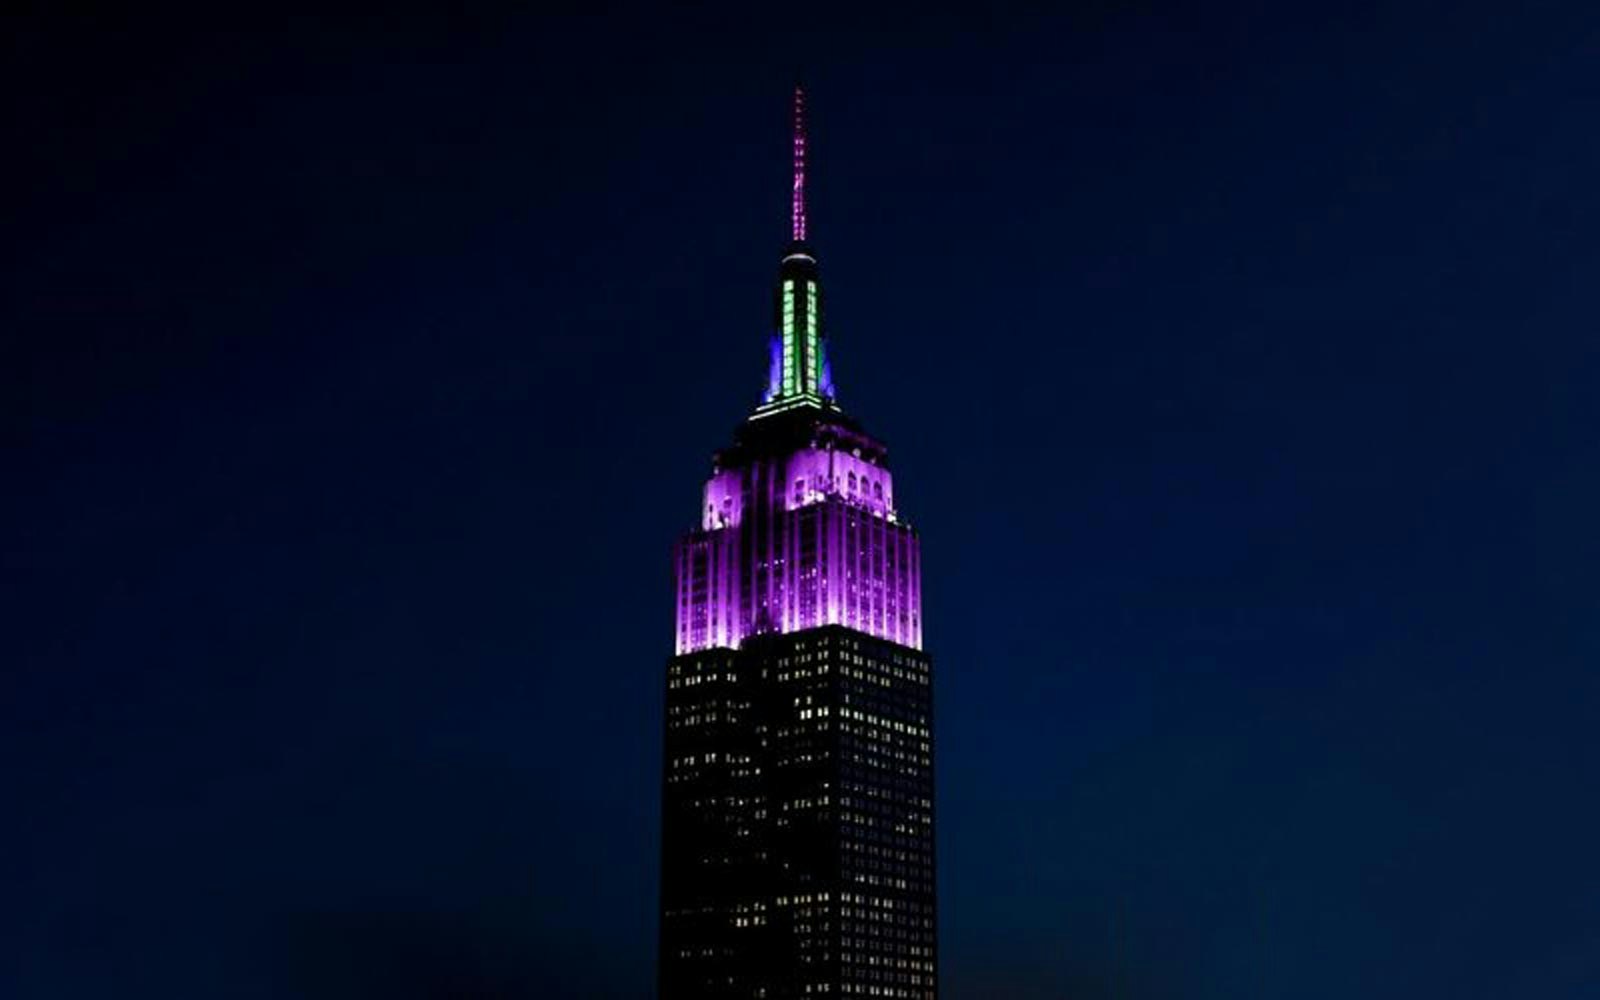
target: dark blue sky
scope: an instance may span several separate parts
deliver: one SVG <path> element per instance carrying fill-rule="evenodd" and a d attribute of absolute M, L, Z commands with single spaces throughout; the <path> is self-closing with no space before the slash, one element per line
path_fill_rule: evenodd
<path fill-rule="evenodd" d="M 924 535 L 928 641 L 937 669 L 942 972 L 948 998 L 1591 998 L 1600 986 L 1600 534 L 1600 305 L 1600 17 L 1590 5 L 1375 5 L 1096 5 L 1070 16 L 1008 20 L 756 12 L 232 23 L 14 19 L 0 36 L 7 170 L 0 283 L 1 773 L 0 994 L 9 997 L 647 997 L 653 977 L 661 675 L 670 647 L 670 544 L 693 520 L 708 458 L 759 395 L 772 275 L 786 232 L 786 98 L 797 70 L 813 90 L 813 213 L 842 402 L 894 448 L 900 501 Z"/>

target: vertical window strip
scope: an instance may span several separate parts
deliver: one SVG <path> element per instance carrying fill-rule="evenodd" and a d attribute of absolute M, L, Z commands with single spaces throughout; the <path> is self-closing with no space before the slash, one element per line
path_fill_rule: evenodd
<path fill-rule="evenodd" d="M 786 279 L 783 284 L 782 297 L 783 353 L 783 390 L 785 395 L 794 394 L 796 387 L 795 328 L 795 306 L 794 283 L 793 279 Z"/>
<path fill-rule="evenodd" d="M 807 280 L 806 285 L 806 322 L 807 326 L 806 349 L 806 371 L 805 386 L 808 392 L 817 392 L 819 387 L 818 375 L 819 343 L 819 312 L 818 291 L 816 282 Z"/>

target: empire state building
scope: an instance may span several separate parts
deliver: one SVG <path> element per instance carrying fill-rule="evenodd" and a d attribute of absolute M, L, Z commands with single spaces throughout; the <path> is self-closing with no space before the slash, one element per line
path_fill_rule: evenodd
<path fill-rule="evenodd" d="M 808 238 L 804 94 L 794 93 L 792 232 L 776 281 L 765 392 L 728 446 L 715 454 L 697 520 L 675 549 L 675 652 L 666 670 L 659 989 L 661 1000 L 817 997 L 933 998 L 937 997 L 931 663 L 922 646 L 919 537 L 898 509 L 886 448 L 840 408 L 829 358 L 818 258 Z"/>

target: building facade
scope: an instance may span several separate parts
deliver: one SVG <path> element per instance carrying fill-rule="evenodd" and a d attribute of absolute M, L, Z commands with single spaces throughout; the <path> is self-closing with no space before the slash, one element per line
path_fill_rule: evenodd
<path fill-rule="evenodd" d="M 766 392 L 729 447 L 717 452 L 702 497 L 698 525 L 675 548 L 675 650 L 666 675 L 659 991 L 662 1000 L 838 996 L 931 999 L 937 996 L 931 664 L 922 647 L 919 539 L 898 511 L 885 447 L 842 411 L 836 399 L 823 324 L 823 302 L 817 260 L 806 236 L 804 95 L 797 89 L 794 99 L 792 238 L 778 268 Z"/>

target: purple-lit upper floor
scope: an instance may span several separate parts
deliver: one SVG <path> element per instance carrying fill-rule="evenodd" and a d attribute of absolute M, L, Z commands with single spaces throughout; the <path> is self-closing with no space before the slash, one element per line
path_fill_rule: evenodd
<path fill-rule="evenodd" d="M 737 648 L 748 636 L 764 633 L 783 634 L 829 624 L 844 626 L 915 649 L 922 649 L 919 537 L 907 524 L 893 522 L 834 497 L 777 513 L 763 523 L 691 532 L 680 541 L 675 554 L 675 648 L 681 654 L 714 647 Z"/>
<path fill-rule="evenodd" d="M 833 498 L 892 522 L 900 521 L 894 502 L 893 478 L 888 468 L 887 449 L 834 407 L 805 406 L 786 412 L 754 417 L 741 426 L 734 445 L 716 454 L 713 472 L 703 488 L 700 522 L 703 530 L 738 526 L 757 504 L 769 511 L 789 511 Z"/>
<path fill-rule="evenodd" d="M 737 527 L 752 504 L 765 504 L 777 510 L 792 510 L 833 498 L 891 521 L 898 520 L 893 501 L 893 482 L 891 472 L 851 453 L 823 448 L 807 448 L 782 458 L 768 461 L 762 469 L 747 467 L 718 470 L 704 485 L 701 524 L 702 530 Z"/>
<path fill-rule="evenodd" d="M 683 537 L 676 554 L 676 646 L 679 653 L 714 647 L 737 647 L 747 636 L 762 632 L 784 633 L 835 623 L 914 648 L 921 648 L 920 542 L 913 528 L 897 515 L 885 448 L 835 408 L 810 407 L 753 418 L 742 426 L 733 446 L 718 453 L 714 471 L 703 492 L 700 529 Z"/>

